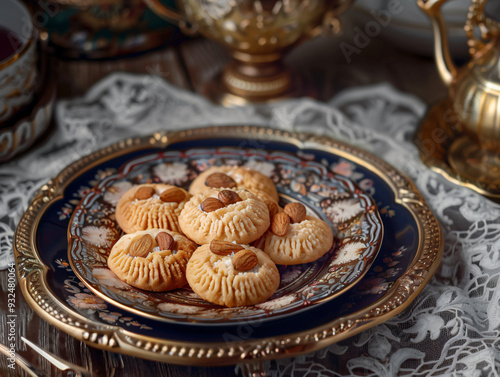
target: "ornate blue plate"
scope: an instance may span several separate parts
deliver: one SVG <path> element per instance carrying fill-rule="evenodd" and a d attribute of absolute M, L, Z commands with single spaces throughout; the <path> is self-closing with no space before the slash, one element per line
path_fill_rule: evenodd
<path fill-rule="evenodd" d="M 92 154 L 72 164 L 41 188 L 21 220 L 15 235 L 14 244 L 20 287 L 27 301 L 35 311 L 51 324 L 94 347 L 160 361 L 191 365 L 225 365 L 260 359 L 287 357 L 309 352 L 343 339 L 389 319 L 399 313 L 411 303 L 436 271 L 443 251 L 443 241 L 438 223 L 411 181 L 389 165 L 371 154 L 324 136 L 297 134 L 264 128 L 242 127 L 215 127 L 168 133 L 158 133 L 146 138 L 128 139 Z M 335 172 L 351 178 L 366 192 L 370 193 L 377 204 L 384 228 L 382 246 L 376 259 L 366 275 L 353 287 L 343 294 L 325 303 L 286 317 L 221 327 L 158 321 L 124 311 L 93 294 L 78 278 L 70 267 L 67 257 L 67 231 L 71 215 L 83 196 L 94 186 L 132 159 L 164 151 L 219 147 L 239 147 L 280 151 L 296 154 L 309 155 Z"/>
<path fill-rule="evenodd" d="M 351 287 L 366 273 L 377 255 L 382 239 L 382 224 L 373 200 L 350 180 L 332 173 L 327 164 L 314 161 L 312 155 L 294 155 L 280 151 L 275 152 L 245 148 L 223 148 L 195 148 L 187 150 L 170 150 L 143 156 L 130 161 L 96 185 L 82 200 L 73 213 L 69 228 L 69 261 L 76 274 L 91 291 L 101 298 L 133 313 L 154 319 L 179 322 L 195 322 L 201 324 L 230 324 L 244 321 L 269 320 L 307 310 L 313 305 L 331 300 Z M 115 207 L 122 194 L 135 184 L 148 182 L 173 184 L 188 189 L 191 182 L 201 172 L 214 165 L 246 166 L 264 173 L 274 180 L 283 204 L 293 200 L 305 204 L 309 214 L 322 219 L 330 225 L 335 236 L 335 241 L 331 251 L 315 262 L 292 266 L 279 266 L 281 278 L 280 286 L 273 296 L 264 303 L 239 308 L 226 308 L 211 304 L 201 299 L 188 287 L 164 293 L 142 291 L 121 281 L 107 268 L 107 259 L 113 245 L 123 235 L 115 219 Z"/>

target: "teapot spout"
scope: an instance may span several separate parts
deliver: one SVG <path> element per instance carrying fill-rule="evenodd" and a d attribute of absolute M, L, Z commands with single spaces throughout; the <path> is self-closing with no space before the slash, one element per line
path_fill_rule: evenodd
<path fill-rule="evenodd" d="M 435 58 L 438 70 L 442 80 L 449 87 L 457 75 L 457 68 L 451 58 L 449 50 L 447 33 L 444 21 L 440 9 L 442 5 L 447 1 L 445 0 L 418 0 L 418 5 L 430 18 L 432 23 L 434 38 L 434 44 Z"/>

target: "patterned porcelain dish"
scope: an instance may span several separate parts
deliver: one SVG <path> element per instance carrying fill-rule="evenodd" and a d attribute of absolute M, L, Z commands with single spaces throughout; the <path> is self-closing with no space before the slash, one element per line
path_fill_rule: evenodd
<path fill-rule="evenodd" d="M 138 315 L 159 320 L 217 325 L 260 320 L 269 320 L 307 310 L 312 306 L 332 299 L 353 286 L 368 271 L 379 250 L 383 234 L 382 223 L 373 200 L 348 179 L 333 173 L 328 166 L 312 160 L 314 155 L 292 154 L 281 151 L 271 152 L 262 149 L 225 148 L 197 148 L 186 150 L 170 150 L 140 157 L 128 162 L 115 173 L 106 177 L 85 196 L 73 213 L 69 228 L 69 261 L 76 274 L 91 291 L 104 300 Z M 235 308 L 226 308 L 211 304 L 201 299 L 188 287 L 164 293 L 150 292 L 137 289 L 119 280 L 107 266 L 107 259 L 112 247 L 123 233 L 118 227 L 114 215 L 115 207 L 120 197 L 134 184 L 149 182 L 161 182 L 179 186 L 188 189 L 191 182 L 199 173 L 214 165 L 244 166 L 265 173 L 274 181 L 281 196 L 282 205 L 291 201 L 298 201 L 306 205 L 309 214 L 318 217 L 330 224 L 335 236 L 335 241 L 331 251 L 315 262 L 292 266 L 280 266 L 281 284 L 273 296 L 265 302 L 257 305 Z"/>
<path fill-rule="evenodd" d="M 236 127 L 215 127 L 151 135 L 150 137 L 128 139 L 93 153 L 70 165 L 38 191 L 21 220 L 14 238 L 14 248 L 20 288 L 31 307 L 48 322 L 87 344 L 101 349 L 164 362 L 188 365 L 226 365 L 300 355 L 332 344 L 388 320 L 408 307 L 427 283 L 438 267 L 443 251 L 443 240 L 438 222 L 411 181 L 382 160 L 361 150 L 327 137 L 293 133 L 265 128 L 240 126 Z M 377 204 L 384 229 L 382 246 L 376 259 L 367 273 L 356 285 L 338 297 L 299 313 L 272 320 L 220 327 L 159 321 L 136 315 L 108 303 L 91 292 L 78 278 L 69 265 L 67 233 L 70 217 L 82 198 L 96 185 L 131 160 L 154 153 L 195 148 L 239 147 L 309 154 L 333 171 L 350 178 L 371 195 Z"/>
<path fill-rule="evenodd" d="M 45 30 L 47 34 L 48 50 L 59 57 L 68 59 L 87 60 L 113 58 L 135 55 L 177 42 L 184 38 L 180 31 L 171 24 L 155 15 L 153 11 L 147 9 L 145 3 L 141 0 L 57 0 L 51 1 L 41 0 L 37 2 L 40 11 L 46 18 Z M 164 2 L 173 4 L 174 0 L 167 0 Z"/>

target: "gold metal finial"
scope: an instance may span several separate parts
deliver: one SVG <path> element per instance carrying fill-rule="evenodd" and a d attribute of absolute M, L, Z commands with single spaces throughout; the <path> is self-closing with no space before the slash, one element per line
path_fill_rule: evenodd
<path fill-rule="evenodd" d="M 493 36 L 498 34 L 500 29 L 500 24 L 490 18 L 486 17 L 484 10 L 487 0 L 473 0 L 468 12 L 466 23 L 464 27 L 465 33 L 468 39 L 469 47 L 469 52 L 472 57 L 480 50 L 485 47 L 485 41 L 491 40 Z M 475 28 L 479 28 L 481 35 L 481 40 L 474 35 Z"/>

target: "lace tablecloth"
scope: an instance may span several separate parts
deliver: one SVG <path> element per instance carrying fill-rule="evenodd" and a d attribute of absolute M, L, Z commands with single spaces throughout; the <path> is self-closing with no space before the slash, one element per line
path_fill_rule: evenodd
<path fill-rule="evenodd" d="M 271 376 L 342 376 L 347 375 L 396 376 L 499 376 L 500 358 L 500 207 L 471 191 L 455 185 L 432 172 L 421 163 L 411 137 L 426 109 L 419 99 L 399 92 L 385 84 L 343 91 L 327 104 L 305 99 L 287 101 L 268 106 L 228 109 L 215 106 L 198 96 L 175 88 L 156 77 L 113 74 L 94 86 L 84 98 L 60 102 L 57 107 L 57 129 L 45 144 L 16 160 L 0 166 L 0 268 L 4 269 L 13 261 L 12 240 L 16 225 L 36 190 L 68 164 L 101 147 L 128 136 L 151 133 L 159 129 L 179 129 L 209 125 L 249 124 L 270 126 L 282 129 L 327 134 L 368 150 L 394 165 L 413 179 L 441 224 L 445 240 L 445 250 L 441 266 L 431 281 L 408 309 L 389 321 L 339 343 L 311 354 L 267 363 L 267 373 Z"/>

